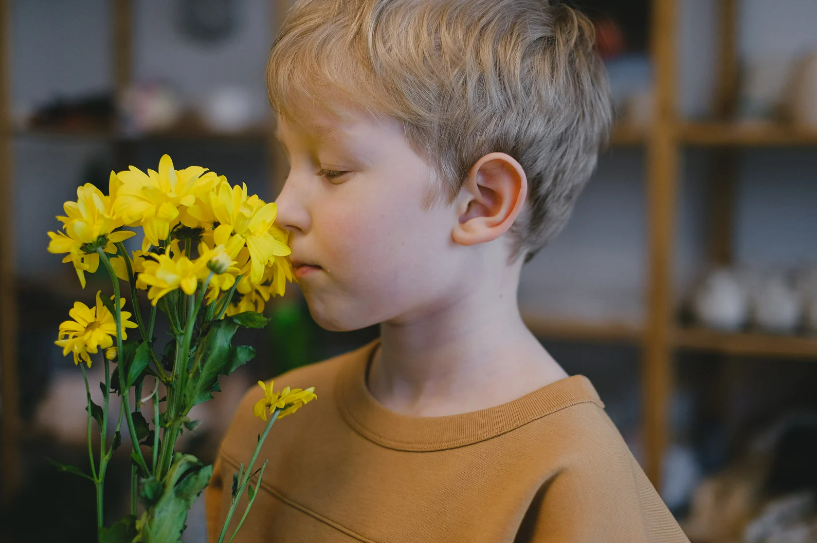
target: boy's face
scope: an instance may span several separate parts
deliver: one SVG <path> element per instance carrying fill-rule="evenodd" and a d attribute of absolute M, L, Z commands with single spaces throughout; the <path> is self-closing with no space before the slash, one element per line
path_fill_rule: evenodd
<path fill-rule="evenodd" d="M 397 121 L 390 119 L 376 119 L 362 113 L 353 114 L 350 120 L 341 121 L 316 112 L 308 121 L 288 122 L 278 116 L 278 135 L 289 161 L 290 171 L 277 201 L 278 213 L 276 224 L 292 232 L 291 247 L 293 265 L 308 264 L 313 266 L 296 267 L 296 273 L 313 317 L 322 327 L 332 330 L 353 330 L 385 321 L 409 321 L 445 302 L 444 298 L 462 290 L 466 260 L 461 247 L 452 241 L 450 232 L 458 219 L 455 206 L 436 205 L 428 211 L 422 210 L 431 182 L 431 167 L 410 148 Z"/>

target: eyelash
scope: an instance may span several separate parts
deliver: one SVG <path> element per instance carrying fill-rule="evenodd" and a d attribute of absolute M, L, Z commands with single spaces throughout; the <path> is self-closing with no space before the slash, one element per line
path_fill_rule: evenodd
<path fill-rule="evenodd" d="M 323 169 L 321 169 L 315 174 L 325 178 L 331 182 L 334 178 L 335 179 L 339 177 L 348 172 Z"/>

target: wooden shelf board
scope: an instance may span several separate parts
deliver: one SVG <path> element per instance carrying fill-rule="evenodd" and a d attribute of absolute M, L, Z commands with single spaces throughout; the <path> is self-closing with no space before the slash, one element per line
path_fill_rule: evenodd
<path fill-rule="evenodd" d="M 693 122 L 680 125 L 680 136 L 683 143 L 695 146 L 747 146 L 751 147 L 770 146 L 804 146 L 817 145 L 817 130 L 810 130 L 789 125 L 769 123 L 761 124 L 734 124 L 710 122 Z"/>
<path fill-rule="evenodd" d="M 585 341 L 615 342 L 636 343 L 641 341 L 643 337 L 643 330 L 636 325 L 630 323 L 612 322 L 586 322 L 545 317 L 523 312 L 522 316 L 525 323 L 534 334 L 543 338 Z"/>
<path fill-rule="evenodd" d="M 675 345 L 680 348 L 718 352 L 726 354 L 756 357 L 773 357 L 817 359 L 817 337 L 792 336 L 763 333 L 742 332 L 734 333 L 722 332 L 700 328 L 677 328 L 674 335 Z"/>
<path fill-rule="evenodd" d="M 13 130 L 15 137 L 101 139 L 128 142 L 135 142 L 157 140 L 186 140 L 249 141 L 265 141 L 269 136 L 269 131 L 259 128 L 249 129 L 237 132 L 229 133 L 215 132 L 211 130 L 182 128 L 164 131 L 151 132 L 137 135 L 128 135 L 113 130 L 91 129 L 34 128 Z"/>
<path fill-rule="evenodd" d="M 255 128 L 229 133 L 217 132 L 204 128 L 179 127 L 171 130 L 151 132 L 135 135 L 129 135 L 113 130 L 86 128 L 28 128 L 16 129 L 11 132 L 17 137 L 68 138 L 108 139 L 122 141 L 138 141 L 183 139 L 210 140 L 260 141 L 269 138 L 270 132 L 263 128 Z M 611 133 L 610 146 L 633 146 L 643 144 L 645 140 L 645 133 L 644 128 L 626 125 L 616 125 Z"/>
<path fill-rule="evenodd" d="M 625 124 L 615 124 L 610 137 L 610 146 L 633 146 L 642 145 L 646 140 L 646 129 L 643 127 Z"/>

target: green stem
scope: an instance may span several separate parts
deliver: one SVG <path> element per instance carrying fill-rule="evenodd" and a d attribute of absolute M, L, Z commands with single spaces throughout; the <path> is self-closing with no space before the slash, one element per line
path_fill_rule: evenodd
<path fill-rule="evenodd" d="M 136 286 L 136 279 L 127 250 L 122 242 L 119 242 L 114 245 L 119 249 L 126 264 L 130 287 L 131 301 L 134 308 L 134 314 L 137 321 L 138 328 L 142 337 L 143 341 L 147 341 L 152 347 L 153 341 L 152 335 L 155 319 L 156 306 L 151 305 L 151 313 L 150 328 L 146 329 L 142 318 Z M 152 348 L 151 348 L 150 353 L 156 367 L 163 380 L 167 381 L 168 378 Z"/>
<path fill-rule="evenodd" d="M 265 461 L 261 468 L 258 476 L 258 480 L 256 486 L 256 491 L 250 499 L 242 517 L 239 522 L 228 543 L 232 543 L 238 532 L 246 519 L 253 504 L 255 500 L 259 493 L 258 491 L 262 480 L 263 474 L 269 460 L 265 460 Z"/>
<path fill-rule="evenodd" d="M 118 242 L 114 244 L 119 250 L 123 259 L 126 263 L 126 267 L 129 279 L 131 300 L 134 310 L 134 315 L 136 319 L 143 341 L 150 341 L 150 337 L 146 335 L 146 330 L 142 319 L 136 287 L 135 275 L 133 271 L 130 257 L 127 250 L 122 242 Z"/>
<path fill-rule="evenodd" d="M 91 398 L 89 385 L 85 368 L 84 362 L 80 361 L 80 366 L 85 383 L 87 399 L 88 421 L 87 419 L 88 449 L 89 457 L 93 478 L 97 479 L 95 463 L 93 455 L 92 440 L 92 419 Z"/>
<path fill-rule="evenodd" d="M 162 479 L 172 463 L 172 457 L 176 439 L 182 421 L 174 419 L 170 426 L 165 429 L 163 433 L 161 452 L 158 469 L 156 476 L 157 480 L 163 480 Z"/>
<path fill-rule="evenodd" d="M 131 512 L 135 517 L 137 514 L 137 509 L 138 497 L 137 490 L 138 486 L 137 475 L 137 467 L 133 464 L 131 464 Z"/>
<path fill-rule="evenodd" d="M 156 314 L 157 307 L 155 305 L 151 305 L 151 312 L 148 331 L 148 334 L 152 341 L 153 334 Z"/>
<path fill-rule="evenodd" d="M 224 299 L 219 311 L 215 320 L 220 320 L 224 314 L 231 301 L 233 295 L 239 282 L 244 275 L 239 274 L 236 278 L 235 282 L 228 292 Z"/>
<path fill-rule="evenodd" d="M 168 324 L 170 325 L 172 334 L 175 338 L 181 335 L 181 325 L 178 319 L 178 303 L 175 308 L 171 306 L 167 297 L 164 296 L 159 299 L 154 307 L 158 307 L 161 303 L 162 308 L 168 319 Z"/>
<path fill-rule="evenodd" d="M 104 457 L 106 453 L 105 447 L 107 434 L 107 423 L 109 404 L 110 380 L 109 362 L 103 351 L 102 353 L 102 357 L 104 361 L 105 373 L 105 391 L 103 395 L 103 420 L 101 428 L 100 458 Z"/>
<path fill-rule="evenodd" d="M 232 499 L 231 506 L 226 517 L 224 526 L 218 540 L 218 543 L 223 543 L 226 533 L 241 496 L 244 491 L 252 473 L 252 468 L 256 460 L 262 446 L 272 426 L 278 417 L 281 410 L 276 408 L 265 429 L 259 439 L 249 465 L 246 471 L 236 496 Z M 236 529 L 236 533 L 241 526 L 240 523 Z M 247 505 L 249 510 L 251 503 Z M 235 537 L 235 532 L 234 533 L 232 537 Z M 244 519 L 242 518 L 242 524 Z"/>
<path fill-rule="evenodd" d="M 85 384 L 86 389 L 88 417 L 87 426 L 88 450 L 90 463 L 94 480 L 96 495 L 96 503 L 97 521 L 98 527 L 103 526 L 103 496 L 102 494 L 104 481 L 102 480 L 104 459 L 100 458 L 100 476 L 98 479 L 93 455 L 92 438 L 92 414 L 90 389 L 84 364 L 84 361 L 79 362 Z"/>
<path fill-rule="evenodd" d="M 125 405 L 125 413 L 132 444 L 132 448 L 136 461 L 143 470 L 146 476 L 151 475 L 147 467 L 137 438 L 129 404 L 129 391 L 125 386 L 125 372 L 121 369 L 122 361 L 122 353 L 124 353 L 122 342 L 121 309 L 121 303 L 118 278 L 117 278 L 108 258 L 103 249 L 100 246 L 97 251 L 113 282 L 115 299 L 115 316 L 117 336 L 117 346 L 120 359 L 120 368 L 119 375 L 121 398 Z"/>
<path fill-rule="evenodd" d="M 158 393 L 159 381 L 157 378 L 156 380 L 153 397 L 154 419 L 154 438 L 152 466 L 153 472 L 156 473 L 156 468 L 159 450 L 159 446 L 158 442 L 159 438 L 159 410 Z"/>
<path fill-rule="evenodd" d="M 185 390 L 188 368 L 190 344 L 198 312 L 205 292 L 208 287 L 213 275 L 211 271 L 198 292 L 188 296 L 188 315 L 181 346 L 177 345 L 176 354 L 172 376 L 175 390 L 172 395 L 168 391 L 168 416 L 172 422 L 163 434 L 162 454 L 160 455 L 158 480 L 169 469 L 175 444 L 181 424 L 184 407 Z"/>

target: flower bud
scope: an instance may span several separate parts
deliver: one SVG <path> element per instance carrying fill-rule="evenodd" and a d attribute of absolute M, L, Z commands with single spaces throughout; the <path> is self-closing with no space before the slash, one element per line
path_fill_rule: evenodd
<path fill-rule="evenodd" d="M 230 257 L 226 252 L 222 252 L 208 261 L 207 267 L 216 274 L 222 274 L 226 272 L 230 266 L 232 262 Z"/>
<path fill-rule="evenodd" d="M 117 348 L 115 347 L 111 347 L 105 350 L 105 358 L 111 361 L 116 360 L 117 356 Z"/>

